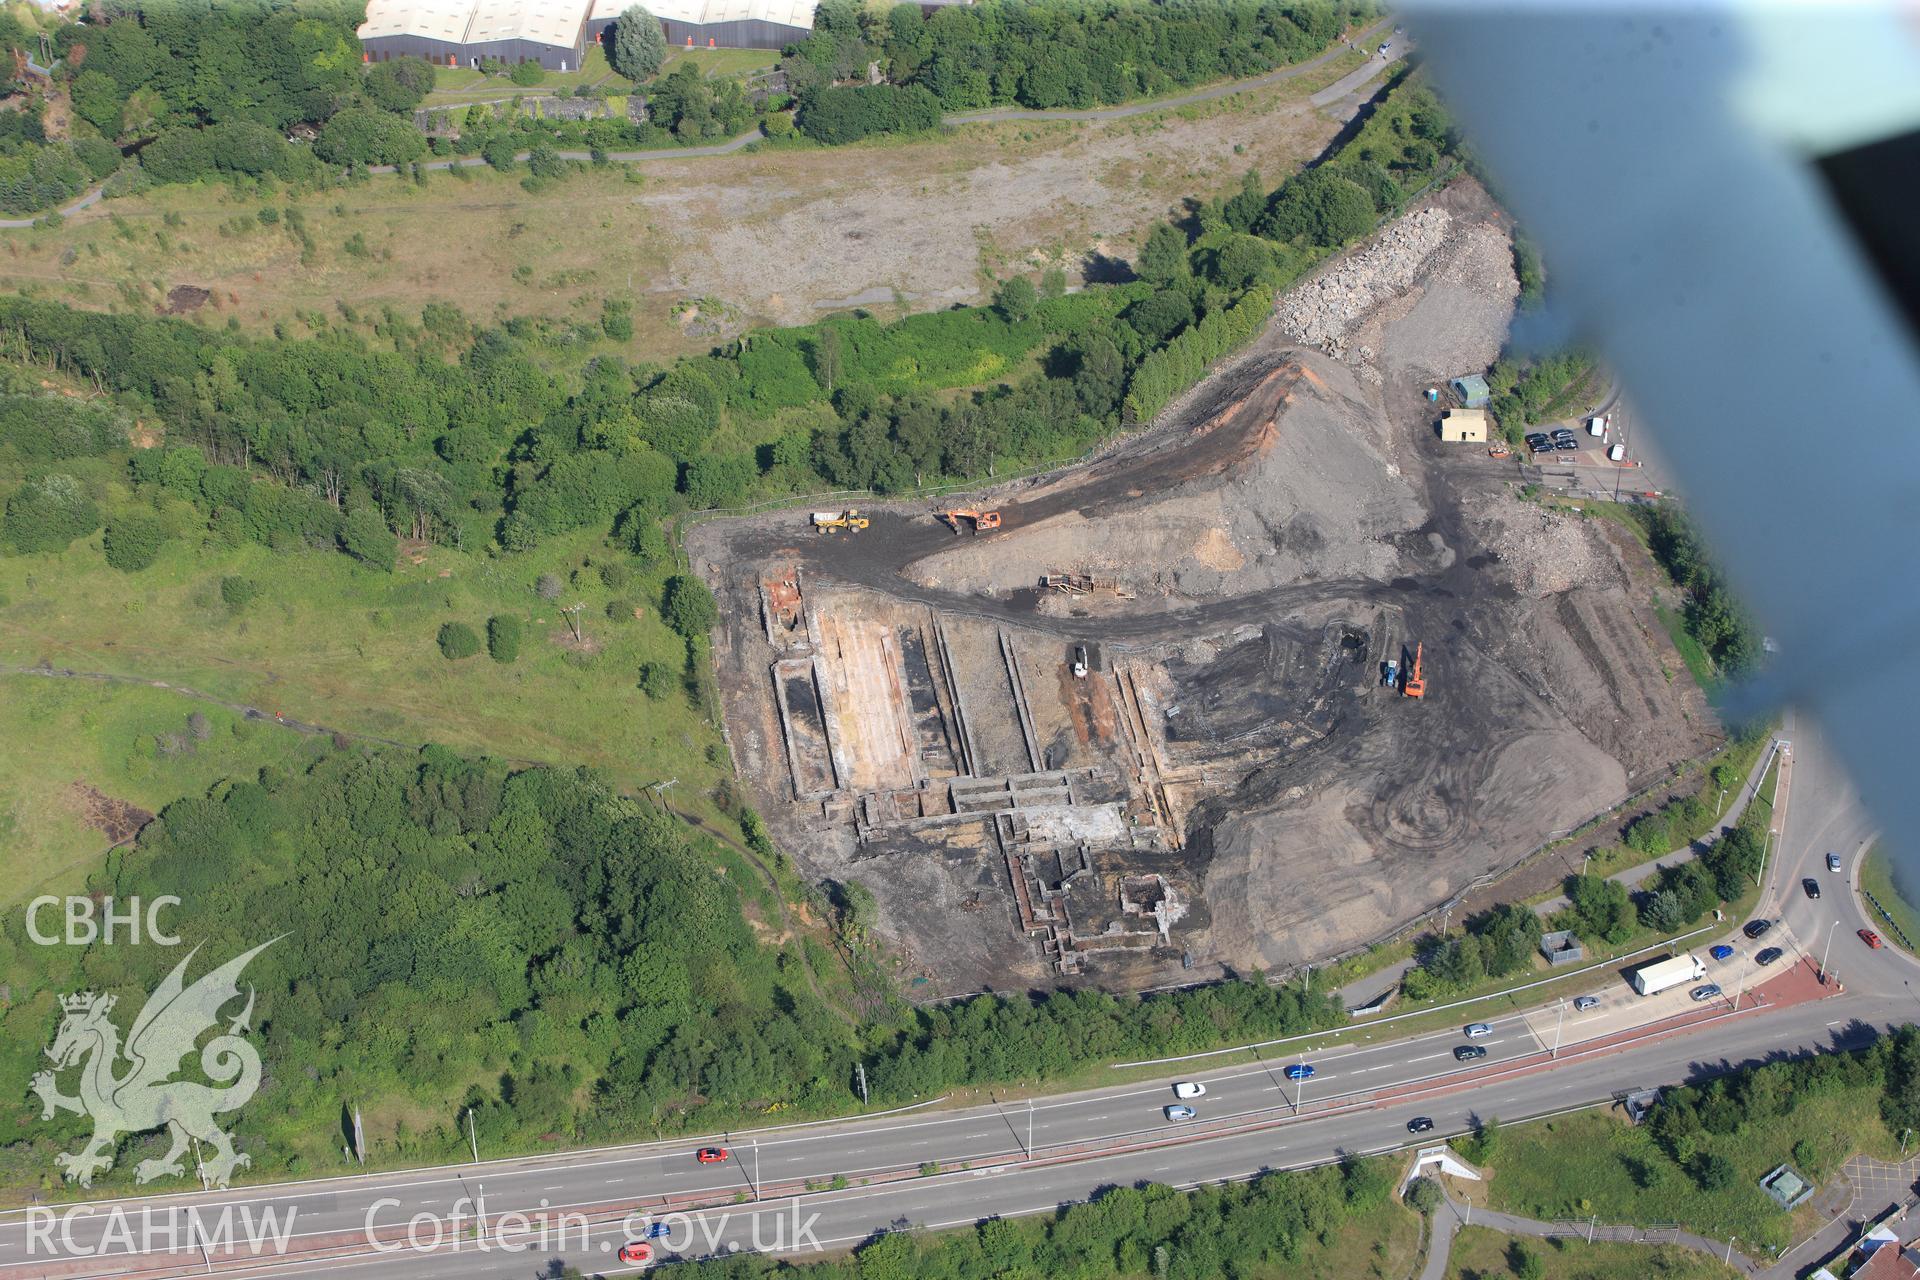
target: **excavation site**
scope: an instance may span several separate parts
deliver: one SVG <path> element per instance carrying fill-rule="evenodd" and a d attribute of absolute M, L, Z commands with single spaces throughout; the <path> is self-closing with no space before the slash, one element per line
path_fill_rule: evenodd
<path fill-rule="evenodd" d="M 873 892 L 901 985 L 917 997 L 1069 985 L 1133 989 L 1319 963 L 1388 936 L 1701 751 L 1718 728 L 1631 572 L 1644 553 L 1618 524 L 1528 502 L 1513 465 L 1480 443 L 1442 442 L 1429 389 L 1486 369 L 1501 347 L 1517 293 L 1506 227 L 1491 202 L 1461 183 L 1283 297 L 1264 336 L 1145 432 L 1093 460 L 1031 480 L 938 500 L 706 521 L 688 532 L 688 555 L 722 604 L 715 653 L 733 762 L 779 843 L 814 881 L 859 882 Z"/>

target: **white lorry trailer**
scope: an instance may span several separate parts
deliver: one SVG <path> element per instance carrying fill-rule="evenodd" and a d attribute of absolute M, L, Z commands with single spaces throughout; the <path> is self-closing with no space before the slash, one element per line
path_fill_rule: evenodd
<path fill-rule="evenodd" d="M 1631 973 L 1630 981 L 1637 994 L 1649 996 L 1674 987 L 1701 980 L 1706 972 L 1704 963 L 1690 953 L 1642 965 Z"/>

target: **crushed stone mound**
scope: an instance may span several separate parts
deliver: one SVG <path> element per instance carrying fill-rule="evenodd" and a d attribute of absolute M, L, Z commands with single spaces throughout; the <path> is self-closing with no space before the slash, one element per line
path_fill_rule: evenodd
<path fill-rule="evenodd" d="M 1419 491 L 1384 456 L 1348 369 L 1310 356 L 1280 398 L 1235 424 L 1259 442 L 1255 451 L 1226 475 L 1199 471 L 1162 489 L 1095 508 L 1068 511 L 989 540 L 963 540 L 908 567 L 907 575 L 924 586 L 991 595 L 1031 588 L 1046 574 L 1085 574 L 1106 582 L 1142 607 L 1234 595 L 1307 581 L 1390 578 L 1406 571 L 1395 539 L 1425 522 L 1429 514 Z"/>
<path fill-rule="evenodd" d="M 1332 269 L 1288 293 L 1277 316 L 1283 330 L 1295 340 L 1344 360 L 1349 334 L 1377 305 L 1410 288 L 1429 258 L 1444 242 L 1454 219 L 1443 209 L 1431 206 L 1392 224 L 1365 248 L 1340 260 Z"/>
<path fill-rule="evenodd" d="M 1527 596 L 1542 597 L 1563 593 L 1581 587 L 1603 588 L 1627 585 L 1618 561 L 1594 528 L 1580 515 L 1504 500 L 1473 512 L 1480 537 L 1501 563 L 1517 590 Z"/>

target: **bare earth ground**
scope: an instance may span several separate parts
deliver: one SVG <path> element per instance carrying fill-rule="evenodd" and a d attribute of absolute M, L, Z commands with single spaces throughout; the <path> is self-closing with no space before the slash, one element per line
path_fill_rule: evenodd
<path fill-rule="evenodd" d="M 1487 364 L 1499 348 L 1516 291 L 1503 221 L 1482 191 L 1460 182 L 1415 215 L 1444 234 L 1396 240 L 1395 284 L 1341 324 L 1334 356 L 1293 346 L 1279 324 L 1148 433 L 1094 462 L 981 496 L 1004 515 L 999 533 L 958 538 L 921 509 L 877 510 L 867 534 L 814 536 L 794 513 L 699 525 L 688 552 L 719 593 L 727 619 L 717 651 L 734 756 L 781 840 L 818 877 L 861 880 L 878 895 L 882 930 L 935 992 L 1082 982 L 1125 988 L 1317 960 L 1360 947 L 1526 854 L 1702 749 L 1713 721 L 1626 578 L 1623 548 L 1592 523 L 1517 501 L 1510 469 L 1474 446 L 1439 444 L 1424 387 Z M 1380 662 L 1411 657 L 1424 644 L 1425 699 L 1381 686 Z M 1302 287 L 1321 299 L 1364 284 L 1348 264 L 1381 260 L 1365 247 Z M 1043 574 L 1084 575 L 1078 591 L 1041 589 Z"/>
<path fill-rule="evenodd" d="M 1247 166 L 1280 176 L 1322 150 L 1357 107 L 1351 99 L 1316 110 L 1305 96 L 1340 75 L 1344 63 L 1333 63 L 1299 79 L 1206 103 L 1119 120 L 965 125 L 924 141 L 823 150 L 772 150 L 649 162 L 630 179 L 618 170 L 578 174 L 535 196 L 519 188 L 524 173 L 470 169 L 467 181 L 439 171 L 423 187 L 390 175 L 291 202 L 285 193 L 206 186 L 103 202 L 55 228 L 17 234 L 0 242 L 0 285 L 101 308 L 157 306 L 176 284 L 194 284 L 213 293 L 201 320 L 261 327 L 320 312 L 339 325 L 341 300 L 368 318 L 387 305 L 412 318 L 428 296 L 479 318 L 531 313 L 595 323 L 604 296 L 632 296 L 637 310 L 632 354 L 652 360 L 698 350 L 753 323 L 808 323 L 830 309 L 863 305 L 883 314 L 979 300 L 995 277 L 1057 261 L 1075 278 L 1095 253 L 1129 258 L 1148 224 L 1177 210 L 1179 200 L 1234 185 Z M 308 263 L 285 223 L 265 228 L 253 216 L 262 206 L 301 206 L 315 247 Z M 684 303 L 711 298 L 720 318 L 686 324 Z M 368 245 L 367 257 L 345 251 L 355 233 Z"/>

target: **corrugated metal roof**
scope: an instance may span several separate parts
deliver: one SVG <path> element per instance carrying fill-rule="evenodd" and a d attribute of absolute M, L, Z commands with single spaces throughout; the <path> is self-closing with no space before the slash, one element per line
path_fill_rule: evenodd
<path fill-rule="evenodd" d="M 576 47 L 592 0 L 369 0 L 367 18 L 358 31 L 362 40 L 394 36 L 417 36 L 459 44 L 475 44 L 509 40 L 525 40 L 562 48 Z"/>
<path fill-rule="evenodd" d="M 459 43 L 465 40 L 475 0 L 369 0 L 366 19 L 358 30 L 361 40 L 394 36 L 416 36 Z"/>
<path fill-rule="evenodd" d="M 466 42 L 472 44 L 491 41 L 524 40 L 565 48 L 575 47 L 592 0 L 476 0 Z"/>
<path fill-rule="evenodd" d="M 816 5 L 815 0 L 647 0 L 645 7 L 658 19 L 683 23 L 698 24 L 756 20 L 802 28 L 812 28 Z M 594 20 L 615 19 L 636 0 L 594 0 L 590 17 Z"/>

